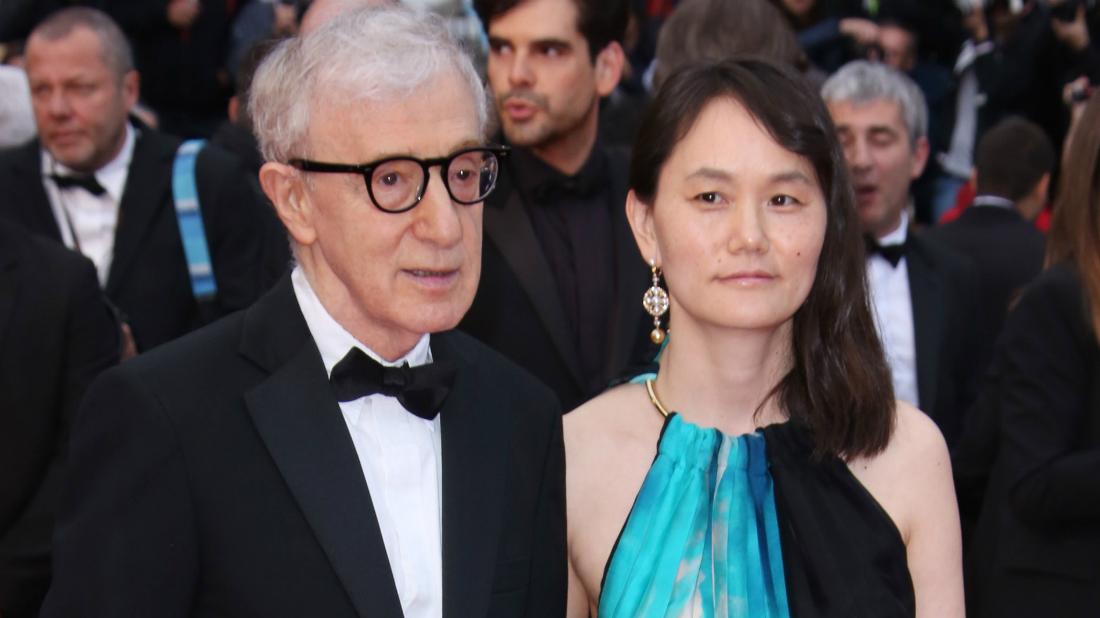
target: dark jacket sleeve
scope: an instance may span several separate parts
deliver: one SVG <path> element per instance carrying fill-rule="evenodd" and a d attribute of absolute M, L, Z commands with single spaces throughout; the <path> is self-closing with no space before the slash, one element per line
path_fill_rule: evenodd
<path fill-rule="evenodd" d="M 1091 400 L 1097 356 L 1097 341 L 1088 325 L 1081 290 L 1075 275 L 1060 269 L 1044 277 L 1028 291 L 1009 320 L 1004 349 L 1006 372 L 1001 384 L 1000 410 L 1002 426 L 1001 455 L 1007 463 L 1010 504 L 1020 519 L 1031 524 L 1054 525 L 1075 522 L 1098 522 L 1100 515 L 1100 446 L 1091 435 L 1100 419 L 1099 403 Z"/>
<path fill-rule="evenodd" d="M 547 432 L 550 438 L 547 447 L 542 470 L 542 478 L 536 514 L 536 536 L 533 547 L 531 575 L 526 616 L 535 617 L 560 618 L 565 615 L 566 592 L 568 575 L 567 560 L 564 451 L 561 415 L 555 404 L 549 413 L 550 425 Z M 549 401 L 556 401 L 552 396 Z"/>
<path fill-rule="evenodd" d="M 64 323 L 55 325 L 16 324 L 12 327 L 30 329 L 60 327 L 65 335 L 55 340 L 62 341 L 60 381 L 49 388 L 58 388 L 57 409 L 52 411 L 58 420 L 56 436 L 42 480 L 18 517 L 0 536 L 0 612 L 7 616 L 19 616 L 25 611 L 32 615 L 44 595 L 49 582 L 51 540 L 55 515 L 62 491 L 63 471 L 66 460 L 70 426 L 75 409 L 91 381 L 102 371 L 118 361 L 119 335 L 118 327 L 100 292 L 94 268 L 87 259 L 72 254 L 50 251 L 65 258 L 53 266 L 46 260 L 37 265 L 49 271 L 49 276 L 57 278 L 51 289 L 64 290 Z"/>
<path fill-rule="evenodd" d="M 196 523 L 193 514 L 184 460 L 171 423 L 162 404 L 130 363 L 106 373 L 94 383 L 79 413 L 73 433 L 70 478 L 55 537 L 54 580 L 41 614 L 42 618 L 153 616 L 167 618 L 190 616 L 197 571 Z"/>

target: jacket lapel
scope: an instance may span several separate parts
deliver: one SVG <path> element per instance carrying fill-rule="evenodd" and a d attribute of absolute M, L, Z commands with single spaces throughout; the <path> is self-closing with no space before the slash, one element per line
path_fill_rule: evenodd
<path fill-rule="evenodd" d="M 13 178 L 7 189 L 15 192 L 26 191 L 23 195 L 6 196 L 18 210 L 17 221 L 32 232 L 46 236 L 61 243 L 61 233 L 43 184 L 41 165 L 41 144 L 37 139 L 16 150 L 13 166 Z"/>
<path fill-rule="evenodd" d="M 580 374 L 579 355 L 566 319 L 549 264 L 541 250 L 537 250 L 540 244 L 530 220 L 525 211 L 521 196 L 515 187 L 506 186 L 498 188 L 505 197 L 502 204 L 486 205 L 484 223 L 486 235 L 499 250 L 508 265 L 516 275 L 522 288 L 530 299 L 540 320 L 546 329 L 575 382 L 583 391 L 585 383 Z"/>
<path fill-rule="evenodd" d="M 289 277 L 285 275 L 275 289 L 248 312 L 241 348 L 242 354 L 272 372 L 268 379 L 246 394 L 246 404 L 257 430 L 325 552 L 360 616 L 402 617 L 402 611 L 372 501 L 355 449 L 336 401 L 331 392 L 319 352 L 311 338 L 294 297 Z"/>
<path fill-rule="evenodd" d="M 443 615 L 447 617 L 482 616 L 486 614 L 491 592 L 502 512 L 503 476 L 507 473 L 501 445 L 507 442 L 496 435 L 505 430 L 500 422 L 492 422 L 496 416 L 481 403 L 479 388 L 485 383 L 477 379 L 478 368 L 457 348 L 454 334 L 444 333 L 431 336 L 433 357 L 453 360 L 459 368 L 454 387 L 440 413 L 442 464 L 442 513 Z"/>
<path fill-rule="evenodd" d="M 175 153 L 175 141 L 158 135 L 150 129 L 141 129 L 136 141 L 121 200 L 114 242 L 113 257 L 106 285 L 106 292 L 110 297 L 116 293 L 128 270 L 136 260 L 140 248 L 160 209 L 166 207 L 171 208 L 170 186 L 172 161 Z"/>
<path fill-rule="evenodd" d="M 612 209 L 612 225 L 614 230 L 616 279 L 618 285 L 615 309 L 615 321 L 612 327 L 607 373 L 610 378 L 615 378 L 629 366 L 638 340 L 642 316 L 641 299 L 649 283 L 645 262 L 638 249 L 625 214 L 625 198 L 627 191 L 627 174 L 625 167 L 621 170 L 616 170 L 610 175 L 615 185 L 613 194 L 619 198 L 616 207 Z"/>
<path fill-rule="evenodd" d="M 943 327 L 943 311 L 945 306 L 940 278 L 920 240 L 914 237 L 910 239 L 911 250 L 907 252 L 906 263 L 912 304 L 919 404 L 930 415 L 934 414 L 941 339 Z"/>
<path fill-rule="evenodd" d="M 8 237 L 8 226 L 0 224 L 0 345 L 4 345 L 6 340 L 5 336 L 12 311 L 19 291 L 17 281 L 18 257 L 11 248 L 12 242 Z M 10 346 L 10 340 L 6 341 Z"/>

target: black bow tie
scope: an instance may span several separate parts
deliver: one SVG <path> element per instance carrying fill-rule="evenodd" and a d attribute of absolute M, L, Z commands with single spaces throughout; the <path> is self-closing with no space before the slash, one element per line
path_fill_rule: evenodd
<path fill-rule="evenodd" d="M 94 175 L 62 175 L 52 174 L 48 177 L 62 190 L 73 188 L 80 188 L 97 197 L 101 196 L 106 193 L 106 189 L 97 181 Z"/>
<path fill-rule="evenodd" d="M 439 361 L 411 368 L 407 363 L 400 367 L 388 367 L 382 365 L 357 348 L 353 348 L 332 370 L 330 383 L 338 402 L 348 402 L 368 395 L 377 394 L 395 397 L 406 410 L 426 420 L 434 419 L 445 400 L 453 383 L 456 372 L 455 366 Z"/>
<path fill-rule="evenodd" d="M 898 244 L 881 245 L 873 238 L 869 236 L 864 236 L 867 256 L 878 254 L 887 260 L 891 266 L 896 268 L 901 259 L 905 256 L 906 249 L 908 244 L 908 236 L 905 242 Z"/>

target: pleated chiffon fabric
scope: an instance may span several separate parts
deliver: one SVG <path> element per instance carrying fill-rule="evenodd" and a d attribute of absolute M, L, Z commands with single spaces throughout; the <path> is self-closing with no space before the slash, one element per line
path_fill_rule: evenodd
<path fill-rule="evenodd" d="M 769 471 L 763 432 L 729 437 L 717 430 L 698 427 L 673 414 L 668 417 L 659 442 L 657 455 L 644 481 L 608 565 L 599 603 L 600 618 L 714 617 L 719 618 L 789 618 L 779 526 L 777 519 L 774 486 Z"/>

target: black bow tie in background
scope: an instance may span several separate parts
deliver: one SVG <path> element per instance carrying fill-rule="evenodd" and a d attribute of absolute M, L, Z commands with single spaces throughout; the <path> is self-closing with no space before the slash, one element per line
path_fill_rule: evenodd
<path fill-rule="evenodd" d="M 388 367 L 382 365 L 357 348 L 353 348 L 332 370 L 330 381 L 334 394 L 339 402 L 348 402 L 368 395 L 377 394 L 394 397 L 410 412 L 426 420 L 434 419 L 445 400 L 453 383 L 456 372 L 454 365 L 437 361 L 429 364 L 413 367 L 406 364 L 400 367 Z"/>
<path fill-rule="evenodd" d="M 94 175 L 60 175 L 52 174 L 48 177 L 56 184 L 59 189 L 64 190 L 72 188 L 79 188 L 83 189 L 97 197 L 101 196 L 106 193 L 106 189 L 97 181 Z"/>
<path fill-rule="evenodd" d="M 908 244 L 908 235 L 905 242 L 898 244 L 881 245 L 875 239 L 870 236 L 865 235 L 864 237 L 867 256 L 878 254 L 887 260 L 891 266 L 896 268 L 901 259 L 905 256 L 906 249 Z"/>

